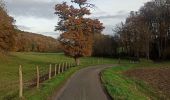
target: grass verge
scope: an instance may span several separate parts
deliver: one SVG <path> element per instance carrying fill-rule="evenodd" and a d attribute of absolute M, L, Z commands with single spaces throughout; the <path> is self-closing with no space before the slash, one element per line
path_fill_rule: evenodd
<path fill-rule="evenodd" d="M 104 70 L 101 74 L 103 84 L 106 89 L 110 95 L 114 100 L 150 100 L 150 99 L 154 100 L 158 100 L 160 99 L 159 94 L 157 94 L 153 88 L 144 82 L 145 81 L 133 79 L 122 74 L 123 72 L 128 70 L 137 68 L 142 67 L 157 67 L 168 66 L 170 64 L 169 62 L 157 63 L 150 62 L 146 61 L 142 61 L 141 63 L 137 64 L 122 64 L 116 67 L 109 68 Z"/>
<path fill-rule="evenodd" d="M 59 87 L 60 87 L 65 83 L 68 78 L 78 70 L 82 67 L 75 67 L 71 69 L 62 74 L 57 75 L 57 76 L 50 80 L 49 80 L 42 84 L 39 90 L 35 90 L 35 89 L 31 91 L 27 91 L 25 94 L 25 96 L 26 100 L 28 99 L 29 100 L 46 100 L 51 97 L 51 96 L 55 91 L 59 89 Z"/>

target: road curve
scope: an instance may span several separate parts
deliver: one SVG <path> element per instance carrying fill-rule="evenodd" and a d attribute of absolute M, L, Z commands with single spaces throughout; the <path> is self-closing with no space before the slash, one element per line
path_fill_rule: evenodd
<path fill-rule="evenodd" d="M 57 93 L 52 99 L 53 100 L 110 100 L 110 99 L 106 94 L 103 89 L 100 79 L 99 74 L 103 69 L 108 67 L 112 67 L 114 65 L 99 65 L 97 66 L 93 66 L 82 69 L 72 76 L 68 81 L 65 86 L 61 89 Z"/>

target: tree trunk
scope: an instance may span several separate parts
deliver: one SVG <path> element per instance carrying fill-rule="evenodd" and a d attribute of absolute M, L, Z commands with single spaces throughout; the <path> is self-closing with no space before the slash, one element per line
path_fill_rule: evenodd
<path fill-rule="evenodd" d="M 150 58 L 150 51 L 148 49 L 147 54 L 147 60 L 151 59 Z"/>
<path fill-rule="evenodd" d="M 148 61 L 150 58 L 150 47 L 149 43 L 147 44 L 145 45 L 147 45 L 146 48 L 146 57 Z"/>
<path fill-rule="evenodd" d="M 160 61 L 161 55 L 161 50 L 160 41 L 158 41 L 158 55 Z"/>
<path fill-rule="evenodd" d="M 75 58 L 76 65 L 79 66 L 80 64 L 80 59 L 79 58 Z"/>

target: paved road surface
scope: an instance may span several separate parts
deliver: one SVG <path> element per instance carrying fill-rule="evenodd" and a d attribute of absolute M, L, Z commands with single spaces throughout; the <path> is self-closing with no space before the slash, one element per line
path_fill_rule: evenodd
<path fill-rule="evenodd" d="M 63 88 L 59 91 L 55 97 L 53 97 L 53 100 L 110 100 L 109 98 L 104 91 L 104 90 L 101 84 L 99 74 L 101 71 L 102 70 L 105 68 L 113 66 L 114 65 L 100 65 L 98 66 L 90 67 L 82 69 L 75 74 L 71 77 Z"/>

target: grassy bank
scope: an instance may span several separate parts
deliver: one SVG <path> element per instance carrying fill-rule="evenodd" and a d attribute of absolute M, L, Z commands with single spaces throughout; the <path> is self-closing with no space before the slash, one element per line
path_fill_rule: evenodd
<path fill-rule="evenodd" d="M 35 78 L 36 76 L 36 66 L 38 65 L 40 69 L 40 74 L 44 74 L 48 72 L 49 68 L 49 64 L 57 64 L 63 62 L 72 62 L 73 64 L 74 60 L 73 59 L 65 56 L 61 53 L 19 53 L 13 52 L 15 53 L 11 53 L 7 56 L 0 57 L 0 100 L 6 99 L 4 100 L 18 99 L 18 71 L 19 65 L 22 65 L 23 67 L 23 76 L 24 82 L 26 82 Z M 71 69 L 62 74 L 56 76 L 51 79 L 53 80 L 47 81 L 40 85 L 40 90 L 37 90 L 36 87 L 31 88 L 25 87 L 24 87 L 24 96 L 26 100 L 41 100 L 45 99 L 53 93 L 56 88 L 57 88 L 67 79 L 75 72 L 79 69 L 85 67 L 92 65 L 103 64 L 115 63 L 118 62 L 114 59 L 95 58 L 91 57 L 83 57 L 85 58 L 81 58 L 81 66 L 77 67 L 74 67 Z M 24 84 L 24 86 L 28 85 L 26 84 Z M 51 68 L 54 69 L 54 66 Z"/>
<path fill-rule="evenodd" d="M 103 83 L 111 97 L 116 100 L 149 100 L 147 99 L 159 100 L 160 98 L 159 94 L 153 88 L 143 81 L 141 80 L 137 80 L 126 76 L 122 73 L 128 70 L 130 70 L 138 68 L 153 68 L 166 67 L 170 65 L 170 62 L 154 63 L 150 61 L 143 61 L 137 64 L 122 64 L 116 67 L 114 67 L 107 69 L 102 72 L 102 79 Z"/>

